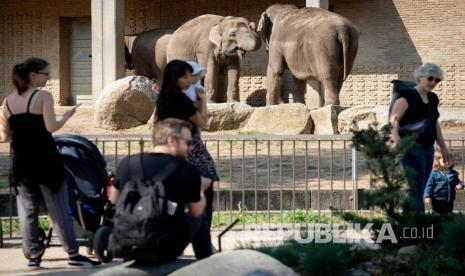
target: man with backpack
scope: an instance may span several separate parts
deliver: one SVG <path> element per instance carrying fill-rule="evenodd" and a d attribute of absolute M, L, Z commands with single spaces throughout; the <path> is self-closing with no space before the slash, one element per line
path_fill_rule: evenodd
<path fill-rule="evenodd" d="M 191 131 L 192 127 L 190 123 L 179 119 L 169 118 L 156 123 L 153 132 L 153 147 L 152 151 L 126 157 L 120 162 L 117 172 L 117 180 L 110 193 L 110 199 L 116 206 L 115 210 L 114 225 L 109 246 L 115 257 L 148 261 L 163 261 L 173 259 L 182 254 L 188 244 L 192 243 L 197 260 L 212 255 L 211 239 L 209 239 L 208 226 L 204 213 L 206 202 L 204 191 L 212 184 L 210 179 L 202 177 L 198 169 L 186 161 L 192 139 Z"/>

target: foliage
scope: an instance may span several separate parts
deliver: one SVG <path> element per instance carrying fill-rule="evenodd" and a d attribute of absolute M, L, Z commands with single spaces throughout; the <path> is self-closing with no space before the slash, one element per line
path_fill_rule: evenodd
<path fill-rule="evenodd" d="M 437 248 L 432 248 L 429 250 L 422 250 L 415 254 L 413 256 L 409 263 L 411 264 L 411 270 L 409 274 L 416 275 L 463 275 L 463 267 L 458 259 L 451 255 L 438 254 Z"/>
<path fill-rule="evenodd" d="M 450 221 L 444 224 L 443 231 L 439 237 L 442 243 L 441 248 L 444 253 L 448 253 L 460 258 L 465 259 L 465 216 L 461 215 L 455 217 Z"/>
<path fill-rule="evenodd" d="M 350 259 L 349 245 L 345 244 L 336 244 L 332 243 L 320 244 L 310 243 L 302 244 L 295 241 L 286 241 L 283 245 L 275 247 L 265 246 L 264 247 L 252 248 L 254 249 L 271 256 L 277 259 L 297 272 L 306 275 L 345 275 Z"/>
<path fill-rule="evenodd" d="M 20 234 L 20 225 L 19 218 L 15 217 L 12 220 L 11 225 L 12 233 L 16 234 Z M 10 220 L 6 217 L 1 219 L 3 234 L 6 235 L 10 233 Z M 39 219 L 39 227 L 45 230 L 45 231 L 48 230 L 49 226 L 49 222 L 47 217 L 45 216 L 40 216 Z"/>
<path fill-rule="evenodd" d="M 416 146 L 414 137 L 407 137 L 401 140 L 398 144 L 394 145 L 390 135 L 390 129 L 389 125 L 385 125 L 379 131 L 375 125 L 370 125 L 368 129 L 355 132 L 352 141 L 355 148 L 367 157 L 367 166 L 372 175 L 371 184 L 375 189 L 369 192 L 368 201 L 368 205 L 372 207 L 377 207 L 384 211 L 390 219 L 396 219 L 400 216 L 400 211 L 406 192 L 403 188 L 406 186 L 407 180 L 404 170 L 400 167 L 400 157 Z"/>

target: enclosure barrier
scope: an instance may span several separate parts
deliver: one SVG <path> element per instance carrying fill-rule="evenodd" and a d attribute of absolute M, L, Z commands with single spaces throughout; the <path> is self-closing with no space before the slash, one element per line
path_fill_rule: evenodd
<path fill-rule="evenodd" d="M 370 182 L 371 176 L 366 167 L 365 159 L 352 147 L 350 135 L 208 135 L 204 134 L 202 138 L 208 150 L 215 161 L 221 180 L 214 183 L 214 213 L 212 225 L 218 232 L 237 219 L 241 220 L 234 229 L 245 229 L 246 225 L 271 229 L 287 226 L 294 227 L 296 223 L 317 222 L 333 222 L 334 214 L 346 211 L 360 211 L 367 210 L 363 198 L 365 192 L 374 188 Z M 95 143 L 108 162 L 108 169 L 116 173 L 119 161 L 127 155 L 150 151 L 152 144 L 150 135 L 86 135 L 87 138 Z M 465 165 L 465 136 L 447 135 L 446 140 L 455 161 L 455 167 L 464 177 Z M 9 236 L 12 236 L 14 205 L 14 196 L 11 190 L 8 196 L 8 215 L 2 213 L 3 221 L 7 220 L 9 225 Z M 1 163 L 4 172 L 8 172 L 9 162 L 9 148 L 7 144 L 2 144 Z M 7 182 L 8 173 L 3 173 L 0 177 L 3 183 Z M 463 210 L 463 206 L 457 205 L 455 207 Z"/>

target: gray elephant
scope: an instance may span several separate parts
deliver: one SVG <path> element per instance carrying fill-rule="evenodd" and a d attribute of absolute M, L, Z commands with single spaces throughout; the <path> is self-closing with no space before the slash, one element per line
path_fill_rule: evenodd
<path fill-rule="evenodd" d="M 131 69 L 134 69 L 135 75 L 144 76 L 150 79 L 158 81 L 160 85 L 163 78 L 163 70 L 167 63 L 166 60 L 166 49 L 172 33 L 175 30 L 169 29 L 154 29 L 130 36 L 125 36 L 126 54 L 125 52 L 126 66 Z"/>
<path fill-rule="evenodd" d="M 339 95 L 343 82 L 351 71 L 358 49 L 358 33 L 354 25 L 345 18 L 332 12 L 316 8 L 305 8 L 299 9 L 293 5 L 274 4 L 270 6 L 262 13 L 258 27 L 258 31 L 266 43 L 269 56 L 267 71 L 267 105 L 277 104 L 281 102 L 280 93 L 282 82 L 282 74 L 287 66 L 294 77 L 296 88 L 294 95 L 294 102 L 305 102 L 306 81 L 312 79 L 320 80 L 324 87 L 324 93 L 321 97 L 324 105 L 334 104 L 339 106 Z"/>
<path fill-rule="evenodd" d="M 240 60 L 247 51 L 253 51 L 259 49 L 261 45 L 261 39 L 255 30 L 255 24 L 248 22 L 245 18 L 228 16 L 226 17 L 208 14 L 200 16 L 188 21 L 178 28 L 172 35 L 167 48 L 167 63 L 173 59 L 190 60 L 195 60 L 202 66 L 207 68 L 207 74 L 205 78 L 204 83 L 207 93 L 207 97 L 210 102 L 220 102 L 224 101 L 224 91 L 218 91 L 218 81 L 220 72 L 220 68 L 224 67 L 227 72 L 228 81 L 227 88 L 227 102 L 239 101 L 239 92 Z"/>

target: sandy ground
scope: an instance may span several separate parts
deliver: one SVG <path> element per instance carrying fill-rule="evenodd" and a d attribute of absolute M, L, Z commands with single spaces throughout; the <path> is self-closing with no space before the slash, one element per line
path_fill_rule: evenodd
<path fill-rule="evenodd" d="M 60 245 L 58 240 L 55 236 L 52 240 L 52 246 L 46 250 L 41 265 L 41 269 L 37 270 L 31 270 L 27 268 L 27 262 L 22 253 L 21 242 L 21 238 L 7 238 L 4 241 L 4 248 L 0 248 L 0 275 L 61 275 L 66 273 L 68 275 L 89 275 L 102 269 L 121 264 L 123 260 L 117 259 L 108 264 L 103 264 L 97 268 L 89 269 L 73 269 L 67 268 L 67 257 Z M 289 237 L 289 233 L 284 233 L 276 231 L 230 231 L 222 237 L 222 251 L 232 250 L 248 244 L 269 244 L 277 241 L 281 241 L 285 238 Z M 191 246 L 188 246 L 184 252 L 183 258 L 195 259 Z M 215 248 L 219 249 L 217 237 L 218 232 L 212 232 L 212 242 Z M 86 255 L 86 248 L 80 247 L 80 253 Z M 95 259 L 94 255 L 89 257 Z"/>

